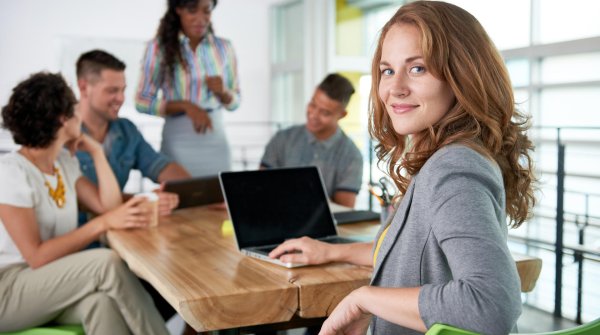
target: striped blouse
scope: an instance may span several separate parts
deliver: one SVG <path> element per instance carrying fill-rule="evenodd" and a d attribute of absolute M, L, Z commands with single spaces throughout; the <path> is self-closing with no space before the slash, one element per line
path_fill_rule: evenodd
<path fill-rule="evenodd" d="M 237 63 L 233 47 L 230 41 L 209 34 L 200 43 L 194 53 L 189 44 L 189 38 L 180 33 L 179 38 L 182 50 L 182 55 L 189 65 L 187 70 L 177 61 L 171 82 L 164 82 L 160 72 L 160 66 L 163 54 L 156 38 L 150 41 L 145 52 L 141 67 L 141 74 L 135 98 L 136 108 L 139 112 L 154 115 L 164 116 L 167 101 L 191 101 L 202 108 L 211 110 L 219 108 L 221 104 L 217 97 L 208 90 L 204 78 L 208 76 L 218 75 L 222 76 L 224 85 L 232 95 L 232 101 L 223 107 L 230 111 L 236 110 L 240 102 L 240 94 L 237 71 Z"/>

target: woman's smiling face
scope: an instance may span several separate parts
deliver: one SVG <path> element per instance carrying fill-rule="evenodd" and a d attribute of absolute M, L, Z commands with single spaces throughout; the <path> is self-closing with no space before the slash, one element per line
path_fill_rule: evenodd
<path fill-rule="evenodd" d="M 435 124 L 447 113 L 454 104 L 455 96 L 448 83 L 434 77 L 425 64 L 421 47 L 420 34 L 415 26 L 408 24 L 396 24 L 387 32 L 382 45 L 382 53 L 379 65 L 380 69 L 379 96 L 392 122 L 395 131 L 401 135 L 414 135 Z"/>

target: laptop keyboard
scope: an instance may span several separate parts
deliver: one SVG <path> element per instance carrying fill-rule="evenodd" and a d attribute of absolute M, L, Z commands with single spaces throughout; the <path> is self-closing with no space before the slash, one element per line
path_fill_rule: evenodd
<path fill-rule="evenodd" d="M 250 248 L 250 250 L 255 251 L 262 252 L 266 254 L 268 254 L 278 246 L 276 245 L 272 245 L 268 246 L 256 247 Z"/>
<path fill-rule="evenodd" d="M 329 237 L 319 238 L 318 240 L 325 242 L 334 244 L 353 243 L 357 242 L 358 241 L 348 238 L 346 238 L 338 236 L 331 236 Z M 256 247 L 249 248 L 249 250 L 262 253 L 268 254 L 278 246 L 279 245 L 270 245 L 266 246 Z"/>

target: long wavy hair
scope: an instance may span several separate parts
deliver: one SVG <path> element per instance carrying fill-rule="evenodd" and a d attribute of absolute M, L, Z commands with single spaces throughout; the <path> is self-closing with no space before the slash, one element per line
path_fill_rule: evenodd
<path fill-rule="evenodd" d="M 165 79 L 169 80 L 175 68 L 177 61 L 185 68 L 187 68 L 187 63 L 182 55 L 179 39 L 179 34 L 181 27 L 180 19 L 176 11 L 177 8 L 190 7 L 194 7 L 198 5 L 198 0 L 168 0 L 168 8 L 161 20 L 159 26 L 157 33 L 158 43 L 162 51 L 163 55 L 160 66 L 160 72 Z M 209 33 L 214 33 L 211 23 L 209 29 Z M 212 0 L 214 9 L 217 4 L 217 0 Z"/>
<path fill-rule="evenodd" d="M 502 173 L 506 197 L 506 212 L 510 219 L 509 226 L 516 228 L 530 217 L 532 208 L 535 204 L 533 163 L 530 153 L 534 146 L 525 134 L 530 125 L 529 118 L 516 109 L 514 98 L 508 72 L 497 49 L 481 25 L 471 14 L 452 4 L 434 1 L 416 1 L 401 7 L 382 29 L 372 64 L 372 85 L 369 104 L 369 133 L 380 142 L 375 150 L 380 163 L 387 162 L 387 170 L 403 195 L 413 176 L 417 174 L 428 159 L 441 147 L 454 143 L 463 143 L 498 163 Z M 379 97 L 379 85 L 381 77 L 379 68 L 385 36 L 393 25 L 408 24 L 415 26 L 420 33 L 421 45 L 424 61 L 433 76 L 448 83 L 456 98 L 454 104 L 441 120 L 411 139 L 395 132 L 383 102 Z"/>

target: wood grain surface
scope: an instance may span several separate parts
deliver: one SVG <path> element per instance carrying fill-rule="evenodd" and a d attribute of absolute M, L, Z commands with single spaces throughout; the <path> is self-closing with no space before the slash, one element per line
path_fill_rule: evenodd
<path fill-rule="evenodd" d="M 233 236 L 223 236 L 221 232 L 221 224 L 227 217 L 226 211 L 206 208 L 193 208 L 178 211 L 169 217 L 163 217 L 158 227 L 123 231 L 112 231 L 107 234 L 111 247 L 126 261 L 133 272 L 153 285 L 157 290 L 180 314 L 185 321 L 198 331 L 202 331 L 233 328 L 244 326 L 288 321 L 298 309 L 298 288 L 288 281 L 286 270 L 271 266 L 264 266 L 263 262 L 246 257 L 238 252 Z"/>
<path fill-rule="evenodd" d="M 221 208 L 198 207 L 178 210 L 168 217 L 161 217 L 159 226 L 145 229 L 110 231 L 107 235 L 111 247 L 126 261 L 133 272 L 153 285 L 158 291 L 196 331 L 208 331 L 287 322 L 293 318 L 315 318 L 327 316 L 346 295 L 355 289 L 369 283 L 372 268 L 340 263 L 291 269 L 245 256 L 238 251 L 232 231 L 222 228 L 223 221 L 228 219 L 227 211 Z M 524 293 L 533 288 L 537 279 L 535 266 L 542 264 L 538 258 L 517 254 L 516 259 Z M 344 225 L 337 227 L 341 236 L 358 236 L 362 240 L 373 238 L 379 228 L 379 221 Z"/>

